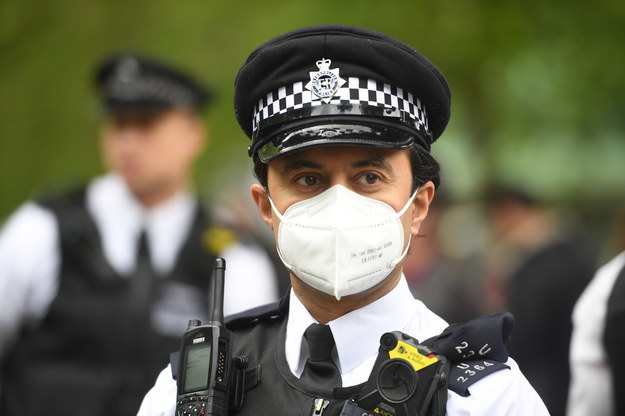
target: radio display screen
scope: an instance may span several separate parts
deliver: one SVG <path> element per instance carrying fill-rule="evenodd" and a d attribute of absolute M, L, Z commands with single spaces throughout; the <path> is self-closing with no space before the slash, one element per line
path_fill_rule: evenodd
<path fill-rule="evenodd" d="M 208 389 L 208 381 L 210 374 L 211 352 L 211 342 L 206 342 L 201 344 L 189 346 L 186 350 L 185 365 L 185 376 L 183 382 L 183 392 L 188 393 L 194 391 Z"/>

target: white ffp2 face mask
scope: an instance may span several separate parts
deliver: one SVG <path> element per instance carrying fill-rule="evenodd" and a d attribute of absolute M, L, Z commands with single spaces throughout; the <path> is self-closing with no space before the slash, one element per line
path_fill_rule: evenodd
<path fill-rule="evenodd" d="M 269 198 L 273 211 L 281 221 L 278 231 L 278 253 L 285 266 L 303 281 L 314 288 L 331 295 L 335 296 L 338 301 L 343 296 L 362 292 L 374 286 L 386 278 L 407 253 L 410 240 L 404 249 L 404 232 L 400 218 L 406 211 L 416 196 L 416 191 L 399 213 L 384 202 L 362 196 L 340 185 L 335 185 L 317 196 L 295 203 L 282 214 L 278 212 L 271 198 Z"/>

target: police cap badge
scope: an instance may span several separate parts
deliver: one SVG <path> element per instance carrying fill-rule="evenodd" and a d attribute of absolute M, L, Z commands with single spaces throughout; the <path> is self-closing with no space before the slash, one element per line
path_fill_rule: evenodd
<path fill-rule="evenodd" d="M 344 25 L 320 25 L 297 29 L 274 38 L 253 51 L 239 71 L 235 84 L 234 106 L 237 119 L 243 130 L 252 140 L 249 152 L 254 159 L 266 162 L 289 152 L 312 146 L 342 145 L 358 145 L 391 148 L 404 148 L 416 143 L 429 151 L 431 143 L 441 135 L 450 117 L 450 90 L 442 73 L 425 57 L 406 44 L 376 31 Z"/>

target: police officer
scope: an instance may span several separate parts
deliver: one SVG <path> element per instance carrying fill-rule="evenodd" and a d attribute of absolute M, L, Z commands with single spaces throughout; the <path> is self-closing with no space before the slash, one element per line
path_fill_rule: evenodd
<path fill-rule="evenodd" d="M 211 274 L 216 254 L 226 258 L 230 264 L 226 289 L 226 314 L 277 300 L 277 285 L 270 260 L 261 249 L 238 239 L 234 231 L 216 224 L 190 191 L 191 164 L 205 145 L 205 128 L 199 115 L 212 95 L 196 81 L 165 64 L 133 54 L 117 54 L 104 60 L 97 70 L 96 83 L 103 107 L 102 151 L 110 172 L 94 179 L 84 188 L 27 202 L 10 217 L 0 234 L 0 354 L 2 367 L 0 415 L 9 416 L 20 414 L 74 415 L 135 415 L 142 398 L 175 349 L 190 317 L 205 317 L 210 311 Z"/>
<path fill-rule="evenodd" d="M 625 398 L 622 393 L 625 388 L 622 376 L 625 365 L 623 355 L 625 340 L 623 329 L 625 325 L 625 252 L 621 252 L 601 267 L 597 272 L 578 300 L 573 311 L 573 329 L 570 355 L 571 379 L 567 407 L 567 415 L 576 416 L 591 414 L 605 416 L 622 415 L 625 411 Z"/>
<path fill-rule="evenodd" d="M 450 115 L 450 90 L 441 72 L 427 59 L 407 45 L 375 31 L 340 25 L 321 25 L 294 30 L 271 40 L 253 51 L 237 75 L 234 101 L 237 120 L 252 141 L 249 151 L 260 183 L 250 188 L 263 220 L 272 228 L 281 259 L 290 272 L 292 290 L 276 308 L 242 315 L 232 321 L 234 354 L 246 356 L 250 371 L 246 377 L 242 407 L 230 413 L 245 415 L 322 415 L 373 414 L 373 408 L 361 408 L 358 400 L 375 368 L 382 334 L 398 330 L 422 342 L 440 334 L 448 325 L 411 294 L 401 269 L 412 237 L 418 234 L 439 182 L 439 166 L 429 153 L 430 145 L 444 130 Z M 468 326 L 476 331 L 449 332 L 437 340 L 453 339 L 447 348 L 451 358 L 479 361 L 454 362 L 450 371 L 450 391 L 442 391 L 442 405 L 435 414 L 547 415 L 544 404 L 502 347 L 511 326 L 509 315 L 494 317 L 489 325 L 480 320 Z M 138 415 L 173 415 L 177 387 L 170 370 L 163 371 L 144 400 Z M 396 403 L 384 402 L 375 414 L 399 414 L 390 410 Z M 425 379 L 419 382 L 419 390 L 440 386 Z M 402 384 L 406 379 L 393 373 L 390 378 Z M 499 336 L 482 338 L 492 328 Z"/>

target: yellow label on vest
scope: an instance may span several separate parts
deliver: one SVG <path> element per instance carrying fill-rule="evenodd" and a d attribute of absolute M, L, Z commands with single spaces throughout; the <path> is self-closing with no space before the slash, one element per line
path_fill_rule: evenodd
<path fill-rule="evenodd" d="M 373 411 L 374 413 L 379 414 L 382 416 L 395 416 L 394 414 L 386 410 L 377 407 L 373 409 Z"/>
<path fill-rule="evenodd" d="M 398 339 L 397 346 L 393 350 L 389 351 L 389 357 L 392 359 L 397 358 L 401 358 L 409 362 L 413 367 L 416 372 L 439 361 L 435 356 L 429 357 L 420 353 L 417 348 Z"/>
<path fill-rule="evenodd" d="M 232 245 L 237 242 L 237 235 L 231 230 L 222 226 L 214 226 L 205 230 L 202 237 L 202 247 L 210 254 L 219 255 Z"/>

